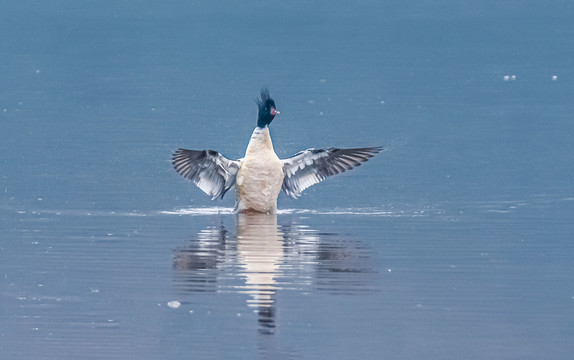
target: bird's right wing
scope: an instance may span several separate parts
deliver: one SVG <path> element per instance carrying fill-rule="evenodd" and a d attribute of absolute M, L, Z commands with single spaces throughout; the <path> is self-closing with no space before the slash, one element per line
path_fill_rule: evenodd
<path fill-rule="evenodd" d="M 367 148 L 362 148 L 340 149 L 336 148 L 324 149 L 308 149 L 300 152 L 287 159 L 282 160 L 284 175 L 284 179 L 282 189 L 288 196 L 295 198 L 299 197 L 304 190 L 313 185 L 323 181 L 326 177 L 344 172 L 360 165 L 382 150 L 382 147 L 369 147 Z"/>
<path fill-rule="evenodd" d="M 235 185 L 237 171 L 239 170 L 240 162 L 237 160 L 229 160 L 219 153 L 212 150 L 189 150 L 180 148 L 172 155 L 172 163 L 176 171 L 181 175 L 191 180 L 203 191 L 214 199 L 223 197 L 228 190 Z"/>

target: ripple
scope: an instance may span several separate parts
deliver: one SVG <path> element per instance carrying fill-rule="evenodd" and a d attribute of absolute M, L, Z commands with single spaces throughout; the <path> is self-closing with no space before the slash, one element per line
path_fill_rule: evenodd
<path fill-rule="evenodd" d="M 225 215 L 234 213 L 234 208 L 216 207 L 207 207 L 205 208 L 186 208 L 160 211 L 160 214 L 171 215 L 190 215 L 194 216 L 215 215 L 221 214 Z"/>
<path fill-rule="evenodd" d="M 421 209 L 413 209 L 407 210 L 403 209 L 383 208 L 345 208 L 323 209 L 300 209 L 292 208 L 290 209 L 281 209 L 277 211 L 277 215 L 289 215 L 294 214 L 303 215 L 307 214 L 312 215 L 348 215 L 371 216 L 386 216 L 390 217 L 405 216 L 426 216 L 432 214 L 442 214 L 444 211 L 429 208 Z M 207 207 L 205 208 L 185 208 L 160 211 L 160 214 L 169 215 L 188 215 L 195 216 L 216 215 L 221 214 L 223 215 L 234 214 L 234 208 L 214 207 Z"/>

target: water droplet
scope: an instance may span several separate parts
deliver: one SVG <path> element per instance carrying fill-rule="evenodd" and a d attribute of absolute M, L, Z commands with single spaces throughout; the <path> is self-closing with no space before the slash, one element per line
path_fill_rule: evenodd
<path fill-rule="evenodd" d="M 180 302 L 176 300 L 172 300 L 174 301 L 170 301 L 167 303 L 168 307 L 175 309 L 179 308 L 181 306 L 181 302 Z"/>

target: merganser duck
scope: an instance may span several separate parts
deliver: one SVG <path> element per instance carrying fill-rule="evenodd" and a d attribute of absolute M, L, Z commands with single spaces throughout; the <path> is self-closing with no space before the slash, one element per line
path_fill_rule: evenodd
<path fill-rule="evenodd" d="M 259 108 L 257 125 L 248 144 L 245 156 L 241 159 L 235 160 L 228 159 L 218 152 L 211 150 L 189 150 L 180 148 L 172 156 L 172 164 L 179 174 L 191 180 L 203 191 L 214 199 L 223 198 L 227 191 L 236 186 L 236 198 L 235 211 L 241 213 L 275 213 L 277 208 L 277 198 L 282 189 L 289 197 L 296 198 L 307 188 L 322 181 L 329 176 L 341 173 L 360 165 L 381 151 L 383 147 L 373 147 L 342 149 L 335 148 L 323 149 L 311 148 L 300 152 L 286 159 L 280 159 L 274 151 L 268 127 L 279 112 L 267 89 L 262 89 L 261 98 L 256 101 Z"/>

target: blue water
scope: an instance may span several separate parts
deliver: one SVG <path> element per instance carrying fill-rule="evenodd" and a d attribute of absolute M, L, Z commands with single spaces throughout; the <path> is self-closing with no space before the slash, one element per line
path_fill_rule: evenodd
<path fill-rule="evenodd" d="M 394 358 L 399 359 L 569 359 L 574 351 L 573 217 L 574 213 L 574 136 L 573 4 L 566 1 L 485 1 L 475 4 L 448 1 L 214 2 L 76 2 L 60 0 L 48 2 L 23 1 L 0 5 L 0 342 L 0 356 L 9 359 L 234 359 Z M 359 168 L 309 188 L 297 201 L 280 195 L 278 216 L 247 218 L 232 215 L 233 195 L 215 203 L 173 170 L 169 158 L 177 147 L 218 150 L 230 158 L 242 158 L 256 119 L 255 97 L 267 85 L 281 113 L 270 126 L 276 151 L 281 158 L 310 147 L 386 146 L 384 151 Z"/>

